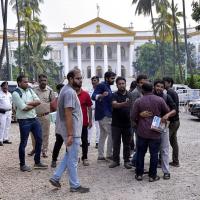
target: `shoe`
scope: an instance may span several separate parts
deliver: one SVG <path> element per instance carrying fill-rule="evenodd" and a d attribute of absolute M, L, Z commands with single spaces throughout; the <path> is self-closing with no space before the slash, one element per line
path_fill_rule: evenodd
<path fill-rule="evenodd" d="M 42 155 L 43 158 L 48 158 L 48 156 L 46 152 L 43 152 Z"/>
<path fill-rule="evenodd" d="M 109 166 L 109 168 L 114 168 L 120 165 L 118 162 L 112 161 L 112 162 Z"/>
<path fill-rule="evenodd" d="M 164 173 L 163 178 L 165 180 L 169 180 L 170 178 L 170 173 Z"/>
<path fill-rule="evenodd" d="M 127 169 L 131 169 L 132 167 L 130 164 L 130 162 L 124 162 L 124 167 Z"/>
<path fill-rule="evenodd" d="M 89 166 L 89 163 L 87 159 L 84 159 L 83 162 L 83 166 Z"/>
<path fill-rule="evenodd" d="M 157 165 L 157 168 L 161 168 L 161 164 L 159 162 Z"/>
<path fill-rule="evenodd" d="M 100 161 L 105 161 L 106 160 L 105 157 L 98 157 L 97 160 Z"/>
<path fill-rule="evenodd" d="M 149 182 L 154 182 L 160 180 L 160 177 L 158 176 L 154 177 L 153 179 L 153 177 L 149 177 Z"/>
<path fill-rule="evenodd" d="M 61 183 L 60 185 L 59 181 L 55 180 L 54 178 L 50 178 L 49 181 L 54 187 L 61 188 Z"/>
<path fill-rule="evenodd" d="M 32 168 L 26 165 L 22 165 L 24 166 L 20 166 L 20 170 L 24 172 L 31 172 L 32 170 Z"/>
<path fill-rule="evenodd" d="M 91 190 L 89 188 L 85 188 L 85 187 L 80 186 L 77 188 L 70 188 L 70 192 L 74 192 L 85 193 L 89 192 Z"/>
<path fill-rule="evenodd" d="M 174 167 L 180 167 L 180 164 L 175 162 L 171 162 L 168 164 Z"/>
<path fill-rule="evenodd" d="M 27 154 L 29 155 L 27 156 L 33 156 L 35 154 L 35 150 L 33 150 Z"/>
<path fill-rule="evenodd" d="M 98 149 L 98 143 L 96 143 L 95 148 Z"/>
<path fill-rule="evenodd" d="M 3 142 L 0 142 L 0 146 L 3 146 Z"/>
<path fill-rule="evenodd" d="M 57 165 L 55 160 L 54 162 L 52 159 L 51 166 L 52 168 L 56 168 Z"/>
<path fill-rule="evenodd" d="M 3 143 L 4 144 L 12 144 L 12 142 L 8 140 L 4 140 Z"/>
<path fill-rule="evenodd" d="M 142 181 L 143 179 L 142 175 L 135 175 L 135 179 L 138 181 Z"/>
<path fill-rule="evenodd" d="M 113 157 L 111 156 L 109 156 L 105 158 L 107 159 L 105 160 L 109 161 L 113 161 Z"/>
<path fill-rule="evenodd" d="M 41 163 L 34 164 L 34 169 L 47 169 L 48 167 L 48 165 L 44 164 L 40 162 Z"/>

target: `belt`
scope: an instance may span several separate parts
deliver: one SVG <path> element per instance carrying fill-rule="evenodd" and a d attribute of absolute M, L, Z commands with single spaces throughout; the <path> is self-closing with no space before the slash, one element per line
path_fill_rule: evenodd
<path fill-rule="evenodd" d="M 38 116 L 36 117 L 41 117 L 45 116 L 49 114 L 49 112 L 41 114 L 36 115 Z"/>

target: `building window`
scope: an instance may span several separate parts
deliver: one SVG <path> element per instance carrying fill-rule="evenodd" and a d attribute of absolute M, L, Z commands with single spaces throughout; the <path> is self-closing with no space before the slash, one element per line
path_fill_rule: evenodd
<path fill-rule="evenodd" d="M 112 59 L 112 51 L 111 47 L 108 47 L 108 58 L 111 59 Z"/>
<path fill-rule="evenodd" d="M 110 66 L 108 66 L 108 71 L 111 72 L 112 72 L 112 67 Z"/>
<path fill-rule="evenodd" d="M 89 65 L 87 68 L 87 78 L 91 78 L 91 67 Z"/>
<path fill-rule="evenodd" d="M 102 59 L 102 48 L 98 46 L 96 49 L 96 59 Z"/>
<path fill-rule="evenodd" d="M 121 69 L 121 76 L 125 78 L 126 76 L 126 70 L 124 66 L 122 64 Z"/>
<path fill-rule="evenodd" d="M 55 50 L 51 51 L 51 59 L 53 60 L 60 61 L 61 59 L 61 51 L 59 50 Z"/>
<path fill-rule="evenodd" d="M 87 47 L 86 50 L 86 59 L 90 59 L 91 57 L 90 47 Z"/>
<path fill-rule="evenodd" d="M 126 57 L 125 52 L 125 48 L 123 47 L 121 47 L 121 59 L 125 59 L 125 55 Z"/>
<path fill-rule="evenodd" d="M 102 66 L 101 68 L 101 66 L 97 66 L 96 71 L 96 75 L 100 78 L 104 77 L 103 76 Z"/>
<path fill-rule="evenodd" d="M 77 47 L 74 47 L 73 50 L 73 59 L 77 59 Z"/>

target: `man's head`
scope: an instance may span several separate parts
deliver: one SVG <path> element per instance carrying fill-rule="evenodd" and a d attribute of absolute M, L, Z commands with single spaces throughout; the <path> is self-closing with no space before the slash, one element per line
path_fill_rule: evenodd
<path fill-rule="evenodd" d="M 99 83 L 99 77 L 98 76 L 94 76 L 91 78 L 91 82 L 93 86 L 94 89 Z"/>
<path fill-rule="evenodd" d="M 39 86 L 41 89 L 45 89 L 47 85 L 47 76 L 44 74 L 40 74 L 38 77 L 39 82 Z"/>
<path fill-rule="evenodd" d="M 166 90 L 167 90 L 173 86 L 174 82 L 172 78 L 170 77 L 163 77 L 164 85 Z"/>
<path fill-rule="evenodd" d="M 28 88 L 28 77 L 25 76 L 25 75 L 21 75 L 17 77 L 17 83 L 19 87 L 25 90 Z"/>
<path fill-rule="evenodd" d="M 137 84 L 137 86 L 139 86 L 141 88 L 143 84 L 147 82 L 148 81 L 147 76 L 148 75 L 141 74 L 139 75 L 138 75 L 136 80 Z"/>
<path fill-rule="evenodd" d="M 151 93 L 153 91 L 153 87 L 152 83 L 148 82 L 147 82 L 143 84 L 142 87 L 142 91 L 144 94 L 149 93 Z"/>
<path fill-rule="evenodd" d="M 105 81 L 110 85 L 113 85 L 114 83 L 114 82 L 116 75 L 114 72 L 109 71 L 105 73 L 104 76 Z"/>
<path fill-rule="evenodd" d="M 136 81 L 132 81 L 130 85 L 130 92 L 134 90 L 136 88 L 137 84 L 137 82 Z"/>
<path fill-rule="evenodd" d="M 157 80 L 155 80 L 154 83 L 154 93 L 159 96 L 162 96 L 164 89 L 164 81 L 159 79 Z"/>
<path fill-rule="evenodd" d="M 4 93 L 7 93 L 8 89 L 8 83 L 9 82 L 5 81 L 1 83 L 1 88 Z"/>
<path fill-rule="evenodd" d="M 122 77 L 117 77 L 116 81 L 116 85 L 118 89 L 118 91 L 122 92 L 126 91 L 126 79 Z"/>
<path fill-rule="evenodd" d="M 75 90 L 79 90 L 82 86 L 82 78 L 81 71 L 78 69 L 74 69 L 68 72 L 70 73 L 67 74 L 67 78 L 69 83 Z"/>

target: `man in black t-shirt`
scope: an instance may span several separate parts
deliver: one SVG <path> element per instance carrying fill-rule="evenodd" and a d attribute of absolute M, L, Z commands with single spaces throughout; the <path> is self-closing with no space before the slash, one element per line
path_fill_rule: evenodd
<path fill-rule="evenodd" d="M 131 131 L 130 114 L 130 110 L 129 95 L 127 90 L 126 89 L 126 81 L 123 77 L 119 77 L 116 79 L 116 83 L 118 90 L 113 94 L 112 103 L 112 109 L 113 107 L 112 116 L 112 129 L 113 149 L 113 161 L 109 166 L 109 168 L 113 168 L 119 166 L 120 164 L 120 153 L 121 139 L 122 137 L 123 147 L 123 152 L 124 164 L 125 168 L 130 169 L 131 167 L 129 163 L 130 149 Z"/>

